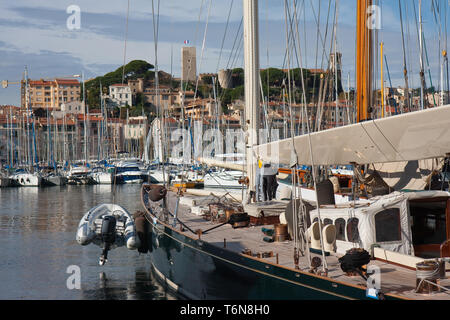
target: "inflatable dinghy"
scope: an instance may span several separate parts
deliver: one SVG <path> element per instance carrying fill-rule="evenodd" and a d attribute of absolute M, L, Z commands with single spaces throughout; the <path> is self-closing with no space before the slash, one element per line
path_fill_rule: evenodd
<path fill-rule="evenodd" d="M 140 240 L 136 233 L 136 227 L 132 216 L 121 206 L 113 204 L 101 204 L 91 209 L 84 215 L 79 224 L 76 236 L 77 242 L 81 245 L 87 245 L 92 243 L 104 249 L 98 263 L 102 265 L 106 264 L 108 251 L 117 247 L 126 246 L 129 250 L 134 250 L 140 248 Z"/>

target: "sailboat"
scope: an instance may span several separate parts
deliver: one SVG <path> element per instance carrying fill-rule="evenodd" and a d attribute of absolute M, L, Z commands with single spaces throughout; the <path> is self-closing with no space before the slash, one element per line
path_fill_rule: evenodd
<path fill-rule="evenodd" d="M 152 269 L 159 279 L 178 294 L 189 299 L 272 299 L 276 300 L 357 299 L 401 300 L 412 299 L 449 299 L 450 283 L 445 276 L 445 257 L 450 256 L 450 193 L 445 191 L 397 192 L 385 194 L 366 199 L 356 199 L 356 191 L 352 201 L 336 205 L 332 188 L 319 196 L 315 178 L 316 203 L 306 202 L 296 190 L 297 181 L 293 180 L 293 192 L 291 200 L 260 203 L 254 201 L 256 170 L 258 163 L 279 163 L 291 165 L 294 171 L 298 165 L 320 166 L 347 165 L 359 166 L 376 163 L 389 163 L 446 157 L 450 143 L 450 105 L 377 120 L 368 120 L 370 102 L 366 94 L 369 87 L 365 81 L 370 78 L 364 66 L 359 69 L 358 80 L 365 83 L 359 90 L 361 99 L 358 103 L 359 123 L 257 146 L 256 131 L 258 123 L 258 45 L 258 0 L 244 0 L 246 105 L 249 136 L 247 143 L 248 155 L 246 172 L 248 176 L 247 196 L 244 202 L 212 195 L 208 197 L 189 197 L 167 191 L 164 186 L 144 184 L 141 190 L 141 199 L 151 230 L 149 234 Z M 364 18 L 369 1 L 358 1 L 358 39 L 368 36 Z M 367 52 L 360 51 L 363 56 L 358 55 L 358 66 L 365 65 L 364 56 Z"/>
<path fill-rule="evenodd" d="M 22 186 L 33 187 L 37 187 L 41 186 L 43 181 L 42 178 L 39 173 L 30 173 L 28 170 L 24 169 L 17 169 L 10 177 L 11 180 L 17 185 Z"/>

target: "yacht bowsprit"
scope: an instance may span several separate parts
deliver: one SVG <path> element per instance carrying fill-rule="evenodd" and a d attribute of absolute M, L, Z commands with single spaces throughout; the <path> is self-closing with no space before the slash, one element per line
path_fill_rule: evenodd
<path fill-rule="evenodd" d="M 124 246 L 131 250 L 135 250 L 140 247 L 140 240 L 136 233 L 136 227 L 132 216 L 121 206 L 113 204 L 101 204 L 91 209 L 84 215 L 79 224 L 76 236 L 77 242 L 81 245 L 87 245 L 92 243 L 102 248 L 103 250 L 99 260 L 99 265 L 104 265 L 107 260 L 107 255 L 109 250 L 119 247 Z"/>

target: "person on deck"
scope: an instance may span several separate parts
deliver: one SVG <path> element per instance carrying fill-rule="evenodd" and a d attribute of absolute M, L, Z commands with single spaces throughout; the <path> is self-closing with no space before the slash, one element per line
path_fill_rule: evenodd
<path fill-rule="evenodd" d="M 269 163 L 263 165 L 262 171 L 263 181 L 263 189 L 264 201 L 270 201 L 275 198 L 276 192 L 278 185 L 276 177 L 277 173 L 278 175 L 278 170 L 277 170 Z"/>

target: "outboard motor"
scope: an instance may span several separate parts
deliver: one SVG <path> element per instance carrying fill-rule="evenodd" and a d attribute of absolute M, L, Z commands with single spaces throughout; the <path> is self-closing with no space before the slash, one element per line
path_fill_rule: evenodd
<path fill-rule="evenodd" d="M 100 265 L 104 265 L 106 263 L 107 259 L 107 255 L 111 245 L 114 244 L 115 240 L 116 218 L 113 216 L 104 216 L 103 219 L 101 229 L 101 236 L 103 243 L 104 241 L 104 246 L 102 254 L 100 257 L 99 263 Z"/>

